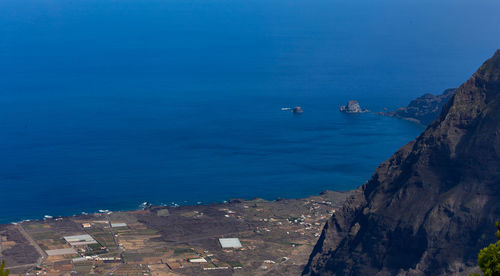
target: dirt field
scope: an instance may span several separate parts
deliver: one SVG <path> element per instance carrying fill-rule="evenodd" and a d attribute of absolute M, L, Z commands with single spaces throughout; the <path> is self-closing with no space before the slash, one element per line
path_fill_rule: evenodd
<path fill-rule="evenodd" d="M 174 207 L 168 206 L 153 206 L 143 210 L 128 212 L 112 212 L 26 222 L 21 224 L 31 239 L 43 250 L 48 250 L 72 247 L 78 252 L 73 255 L 49 256 L 40 265 L 36 264 L 40 257 L 35 248 L 17 229 L 15 225 L 0 225 L 1 258 L 6 260 L 7 266 L 32 275 L 39 273 L 46 275 L 84 275 L 92 273 L 96 275 L 209 275 L 299 275 L 303 268 L 324 224 L 334 211 L 341 206 L 350 193 L 325 192 L 320 195 L 302 199 L 291 199 L 268 201 L 259 199 L 249 200 L 233 200 L 228 203 L 220 204 Z M 95 241 L 91 244 L 68 244 L 63 237 L 68 236 L 89 234 Z M 239 238 L 242 248 L 222 248 L 218 238 Z"/>

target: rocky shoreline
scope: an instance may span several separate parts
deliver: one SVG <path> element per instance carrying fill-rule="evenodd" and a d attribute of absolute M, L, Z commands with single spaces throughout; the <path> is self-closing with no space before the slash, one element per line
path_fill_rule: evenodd
<path fill-rule="evenodd" d="M 452 87 L 451 89 L 447 89 L 441 94 L 435 95 L 428 93 L 413 100 L 405 107 L 401 107 L 396 110 L 392 111 L 388 111 L 378 112 L 378 114 L 391 117 L 395 117 L 406 120 L 412 121 L 423 125 L 427 125 L 434 121 L 441 111 L 443 107 L 450 98 L 456 93 L 457 89 Z"/>

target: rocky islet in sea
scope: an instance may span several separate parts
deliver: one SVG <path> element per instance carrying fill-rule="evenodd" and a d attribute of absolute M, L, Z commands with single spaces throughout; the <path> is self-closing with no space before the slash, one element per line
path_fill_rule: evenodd
<path fill-rule="evenodd" d="M 358 101 L 356 100 L 349 100 L 347 104 L 340 107 L 340 112 L 345 113 L 365 113 L 370 111 L 367 109 L 362 109 Z"/>

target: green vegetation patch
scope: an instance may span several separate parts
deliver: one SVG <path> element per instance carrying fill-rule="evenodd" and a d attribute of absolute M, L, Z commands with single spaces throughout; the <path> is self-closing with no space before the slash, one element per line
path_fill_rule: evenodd
<path fill-rule="evenodd" d="M 191 253 L 195 253 L 195 251 L 189 248 L 175 248 L 174 251 L 174 256 L 178 256 L 184 254 Z"/>
<path fill-rule="evenodd" d="M 102 257 L 116 258 L 120 258 L 120 255 L 118 251 L 114 251 L 112 252 L 108 252 L 104 254 L 99 255 Z"/>
<path fill-rule="evenodd" d="M 89 244 L 88 247 L 89 249 L 94 250 L 99 250 L 101 249 L 101 245 L 97 244 Z"/>
<path fill-rule="evenodd" d="M 208 268 L 213 268 L 217 267 L 213 264 L 209 262 L 208 263 L 204 263 L 203 266 L 203 267 Z"/>
<path fill-rule="evenodd" d="M 93 238 L 103 246 L 108 247 L 114 247 L 116 246 L 112 235 L 111 232 L 107 231 L 103 231 L 99 230 L 95 229 L 97 230 L 91 230 L 87 231 Z"/>
<path fill-rule="evenodd" d="M 496 236 L 498 241 L 489 245 L 488 247 L 481 249 L 478 255 L 478 264 L 480 268 L 483 273 L 483 276 L 495 276 L 500 275 L 500 227 L 499 222 L 496 222 L 496 229 L 497 227 Z M 479 272 L 469 275 L 472 276 L 480 276 Z"/>
<path fill-rule="evenodd" d="M 238 267 L 242 267 L 244 266 L 240 263 L 242 262 L 236 261 L 227 261 L 227 264 L 233 268 Z"/>
<path fill-rule="evenodd" d="M 105 248 L 104 250 L 100 244 L 88 244 L 87 247 L 88 251 L 83 255 L 87 256 L 98 255 L 107 253 L 108 252 Z"/>

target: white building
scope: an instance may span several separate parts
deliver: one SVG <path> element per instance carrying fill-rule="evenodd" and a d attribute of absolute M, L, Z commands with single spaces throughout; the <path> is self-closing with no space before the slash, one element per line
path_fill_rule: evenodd
<path fill-rule="evenodd" d="M 86 234 L 82 235 L 68 236 L 64 237 L 64 238 L 67 242 L 73 246 L 77 246 L 91 244 L 97 244 L 97 240 L 96 242 L 90 235 Z"/>
<path fill-rule="evenodd" d="M 220 238 L 219 241 L 221 245 L 222 248 L 240 248 L 243 246 L 238 238 Z"/>
<path fill-rule="evenodd" d="M 188 261 L 192 263 L 207 263 L 206 259 L 202 258 L 196 258 L 194 259 L 189 259 Z"/>

